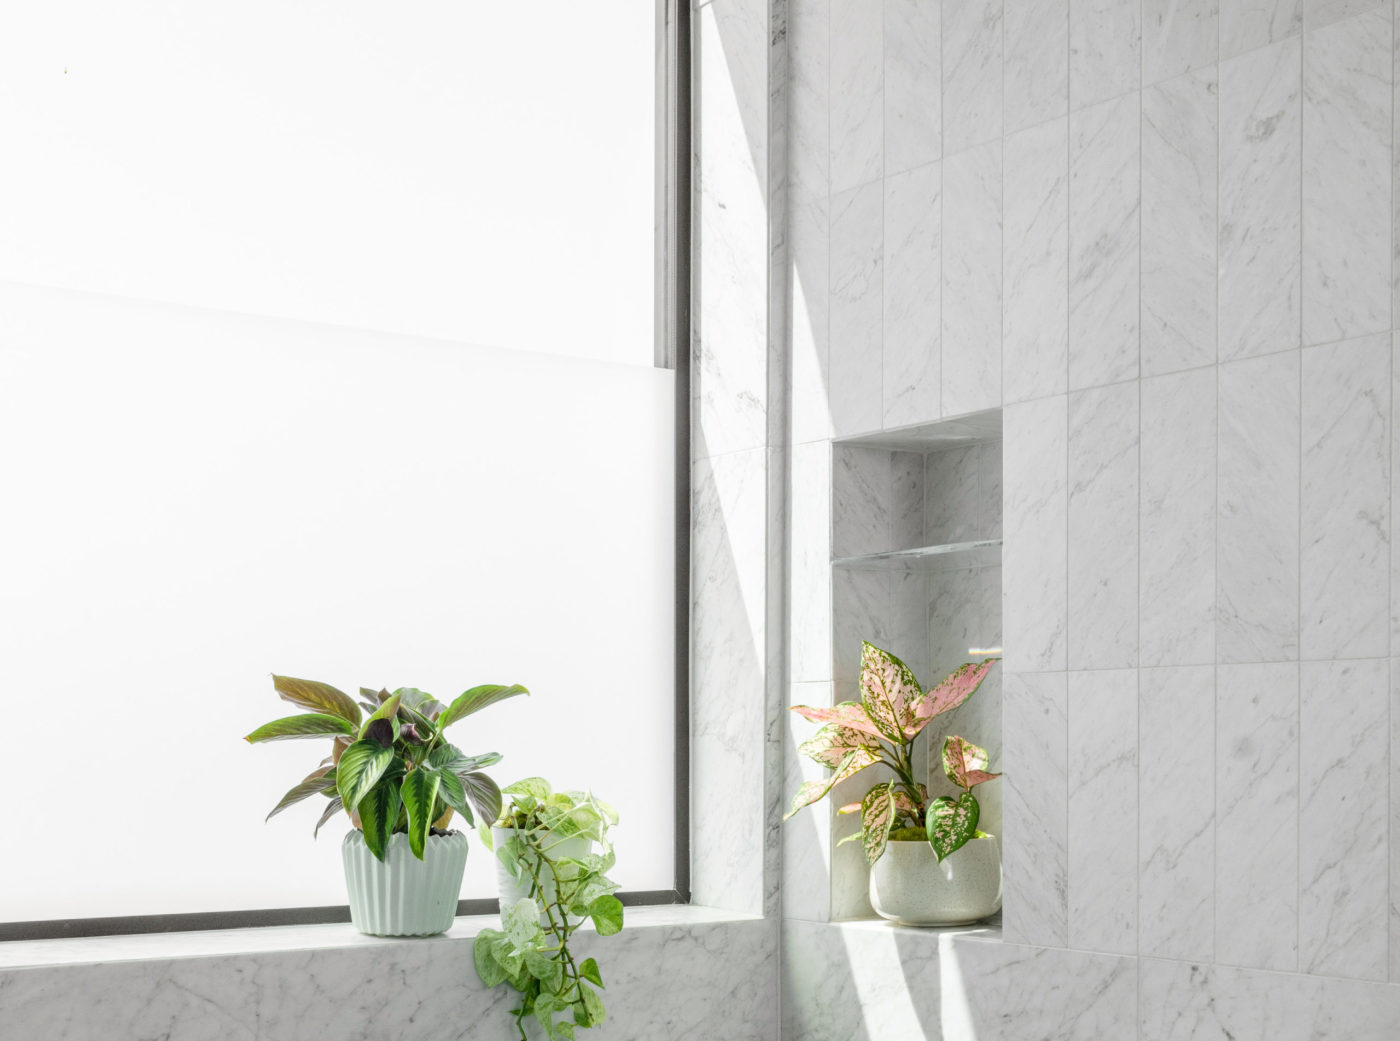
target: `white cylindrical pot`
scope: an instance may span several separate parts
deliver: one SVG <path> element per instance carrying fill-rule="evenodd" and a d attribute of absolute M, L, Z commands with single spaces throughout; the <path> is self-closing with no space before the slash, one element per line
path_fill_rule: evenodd
<path fill-rule="evenodd" d="M 499 895 L 502 909 L 530 896 L 531 878 L 523 871 L 519 879 L 513 876 L 503 860 L 500 852 L 508 841 L 516 835 L 512 828 L 493 827 L 491 833 L 497 861 L 496 865 Z M 579 858 L 589 854 L 592 840 L 578 836 L 561 840 L 547 833 L 542 843 L 547 847 L 547 855 L 555 859 L 566 857 Z M 554 884 L 548 870 L 544 869 L 541 876 L 542 894 L 545 901 L 552 901 L 554 897 Z"/>
<path fill-rule="evenodd" d="M 363 933 L 380 936 L 424 936 L 440 934 L 450 928 L 455 917 L 468 851 L 468 837 L 458 830 L 444 835 L 429 835 L 422 862 L 413 855 L 406 833 L 391 834 L 383 862 L 374 857 L 365 843 L 362 832 L 357 829 L 349 832 L 341 844 L 352 922 Z"/>
<path fill-rule="evenodd" d="M 900 924 L 918 926 L 947 926 L 973 923 L 994 914 L 1002 905 L 1002 882 L 999 848 L 993 835 L 973 839 L 940 862 L 926 840 L 890 841 L 881 857 L 871 869 L 869 891 L 871 904 L 880 916 Z"/>

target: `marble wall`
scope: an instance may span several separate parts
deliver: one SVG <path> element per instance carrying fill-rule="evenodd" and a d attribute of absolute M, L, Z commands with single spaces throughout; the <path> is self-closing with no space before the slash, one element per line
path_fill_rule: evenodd
<path fill-rule="evenodd" d="M 915 996 L 900 1029 L 930 1037 L 1391 1038 L 1400 1010 L 1400 792 L 1391 760 L 1400 748 L 1400 576 L 1390 550 L 1395 523 L 1396 278 L 1396 5 L 1390 0 L 960 0 L 789 0 L 787 144 L 791 699 L 843 698 L 825 564 L 831 553 L 831 440 L 1000 406 L 1004 411 L 1004 941 L 991 960 L 1028 990 L 1078 987 L 1096 1019 L 952 1031 Z M 843 1036 L 876 1036 L 865 958 L 840 918 L 837 826 L 816 816 L 784 829 L 786 1037 L 832 1037 L 799 1007 L 843 995 L 868 1009 Z M 899 992 L 937 986 L 939 958 L 931 956 Z M 804 729 L 788 726 L 788 791 L 803 770 L 790 759 Z"/>

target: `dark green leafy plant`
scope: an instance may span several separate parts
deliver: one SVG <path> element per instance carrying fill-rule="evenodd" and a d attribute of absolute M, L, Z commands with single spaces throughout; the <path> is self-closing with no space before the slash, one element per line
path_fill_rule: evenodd
<path fill-rule="evenodd" d="M 331 737 L 333 753 L 285 795 L 268 815 L 269 819 L 291 805 L 318 793 L 329 800 L 314 831 L 344 808 L 375 857 L 383 861 L 390 834 L 407 833 L 412 853 L 421 861 L 431 828 L 445 829 L 455 811 L 471 826 L 477 818 L 492 821 L 501 811 L 502 795 L 496 783 L 481 770 L 499 761 L 499 753 L 469 756 L 443 738 L 446 728 L 481 709 L 528 691 L 523 686 L 481 685 L 467 690 L 446 706 L 415 687 L 375 691 L 360 687 L 360 703 L 326 683 L 273 675 L 278 695 L 308 712 L 268 722 L 245 737 L 251 743 L 290 739 Z"/>
<path fill-rule="evenodd" d="M 487 987 L 508 983 L 522 995 L 521 1005 L 513 1011 L 522 1041 L 526 1040 L 525 1022 L 533 1014 L 551 1039 L 574 1039 L 576 1028 L 596 1027 L 605 1020 L 601 974 L 594 958 L 576 961 L 569 938 L 589 919 L 602 937 L 621 931 L 624 907 L 614 894 L 619 886 L 604 875 L 616 861 L 606 833 L 619 820 L 614 809 L 586 792 L 554 792 L 543 778 L 528 778 L 505 788 L 512 801 L 495 825 L 510 832 L 495 853 L 527 895 L 511 903 L 503 893 L 502 930 L 482 929 L 473 944 L 476 970 Z M 563 846 L 577 838 L 590 840 L 598 849 L 570 857 Z"/>

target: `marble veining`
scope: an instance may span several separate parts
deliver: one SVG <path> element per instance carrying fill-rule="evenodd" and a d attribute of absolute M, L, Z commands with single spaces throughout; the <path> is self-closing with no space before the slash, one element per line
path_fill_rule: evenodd
<path fill-rule="evenodd" d="M 1002 315 L 1003 397 L 1008 403 L 1065 392 L 1067 384 L 1068 316 L 1068 120 L 1060 117 L 1007 137 L 1004 143 L 1004 202 L 1003 273 L 1005 293 Z"/>
<path fill-rule="evenodd" d="M 1300 591 L 1302 612 L 1300 643 L 1304 659 L 1388 655 L 1390 492 L 1390 337 L 1383 334 L 1302 351 L 1302 434 Z"/>
<path fill-rule="evenodd" d="M 1140 661 L 1145 667 L 1213 662 L 1215 658 L 1216 554 L 1216 371 L 1211 367 L 1142 380 L 1141 388 L 1140 464 L 1141 468 L 1139 617 L 1140 621 Z"/>
<path fill-rule="evenodd" d="M 1383 7 L 1390 6 L 1387 0 L 1304 0 L 1304 22 L 1308 32 L 1319 30 L 1331 24 Z"/>
<path fill-rule="evenodd" d="M 955 415 L 996 407 L 1001 400 L 1002 228 L 1002 153 L 1000 140 L 945 158 L 943 165 L 942 362 L 942 415 Z"/>
<path fill-rule="evenodd" d="M 1218 147 L 1217 140 L 1218 85 L 1213 67 L 1161 83 L 1144 90 L 1142 121 L 1142 374 L 1148 376 L 1197 367 L 1216 361 L 1216 303 L 1217 248 L 1216 219 Z"/>
<path fill-rule="evenodd" d="M 1069 500 L 1068 587 L 1068 666 L 1073 669 L 1129 667 L 1138 662 L 1138 582 L 1139 390 L 1136 381 L 1078 392 L 1069 396 L 1068 459 Z"/>
<path fill-rule="evenodd" d="M 1221 59 L 1227 59 L 1300 34 L 1303 29 L 1303 0 L 1228 0 L 1220 4 L 1220 33 Z"/>
<path fill-rule="evenodd" d="M 939 544 L 962 542 L 988 537 L 980 506 L 980 484 L 985 473 L 977 445 L 929 453 L 925 460 L 924 543 Z"/>
<path fill-rule="evenodd" d="M 942 63 L 940 5 L 926 3 L 921 0 L 883 0 L 884 38 L 884 166 L 886 176 L 926 164 L 940 158 L 942 151 L 942 128 L 941 77 Z"/>
<path fill-rule="evenodd" d="M 1215 669 L 1209 665 L 1142 669 L 1139 682 L 1140 765 L 1139 876 L 1139 954 L 1188 960 L 1213 960 L 1215 829 L 1214 798 L 1215 764 L 1213 760 L 1215 704 Z"/>
<path fill-rule="evenodd" d="M 1072 390 L 1131 379 L 1139 375 L 1140 302 L 1140 94 L 1133 93 L 1072 113 L 1070 118 L 1069 257 L 1069 386 Z"/>
<path fill-rule="evenodd" d="M 790 204 L 795 201 L 825 200 L 829 194 L 830 130 L 830 42 L 831 0 L 791 0 L 788 4 L 788 98 L 787 180 Z"/>
<path fill-rule="evenodd" d="M 840 193 L 879 178 L 883 175 L 883 21 L 879 7 L 864 0 L 830 0 L 830 140 L 830 191 Z"/>
<path fill-rule="evenodd" d="M 1298 580 L 1299 554 L 1300 422 L 1299 351 L 1290 351 L 1219 367 L 1219 440 L 1217 510 L 1217 659 L 1223 662 L 1274 661 L 1297 658 L 1299 617 Z"/>
<path fill-rule="evenodd" d="M 1386 806 L 1376 795 L 1386 791 L 1388 768 L 1389 662 L 1384 659 L 1359 661 L 1306 662 L 1301 665 L 1300 746 L 1300 880 L 1299 941 L 1301 970 L 1319 975 L 1385 980 L 1388 974 L 1388 863 Z"/>
<path fill-rule="evenodd" d="M 1305 346 L 1389 329 L 1391 286 L 1389 260 L 1391 249 L 1392 111 L 1392 14 L 1389 5 L 1314 32 L 1311 9 L 1303 53 L 1303 173 L 1302 200 L 1303 268 L 1302 335 Z"/>
<path fill-rule="evenodd" d="M 980 143 L 1000 139 L 1002 132 L 1002 34 L 1003 0 L 961 0 L 956 3 L 942 4 L 943 35 L 942 84 L 943 153 L 946 158 Z"/>
<path fill-rule="evenodd" d="M 1143 0 L 1143 85 L 1155 83 L 1189 71 L 1214 65 L 1219 58 L 1220 0 Z"/>
<path fill-rule="evenodd" d="M 1004 112 L 1005 130 L 1008 135 L 1066 114 L 1068 110 L 1069 76 L 1069 0 L 1017 0 L 1004 12 Z"/>
<path fill-rule="evenodd" d="M 1298 882 L 1299 804 L 1298 775 L 1299 681 L 1297 663 L 1218 666 L 1216 686 L 1216 783 L 1215 956 L 1218 963 L 1291 971 L 1298 968 Z"/>
<path fill-rule="evenodd" d="M 1223 361 L 1300 345 L 1301 253 L 1301 41 L 1295 36 L 1220 63 L 1219 278 L 1219 354 Z"/>
<path fill-rule="evenodd" d="M 883 184 L 877 181 L 832 197 L 831 208 L 830 331 L 830 364 L 828 385 L 834 430 L 842 435 L 881 428 L 883 312 Z"/>
<path fill-rule="evenodd" d="M 1073 0 L 1070 6 L 1070 105 L 1072 111 L 1133 91 L 1140 86 L 1142 29 L 1140 0 Z"/>
<path fill-rule="evenodd" d="M 940 348 L 941 316 L 940 274 L 942 201 L 941 168 L 936 161 L 886 178 L 884 185 L 883 376 L 883 425 L 889 427 L 925 422 L 939 417 L 941 357 Z"/>

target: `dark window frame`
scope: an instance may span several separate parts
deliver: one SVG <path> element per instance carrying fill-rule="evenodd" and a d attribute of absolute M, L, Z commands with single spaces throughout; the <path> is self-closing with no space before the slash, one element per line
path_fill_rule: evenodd
<path fill-rule="evenodd" d="M 627 907 L 690 903 L 689 628 L 690 466 L 690 153 L 691 147 L 690 0 L 657 0 L 657 105 L 656 366 L 675 370 L 675 647 L 674 884 L 672 889 L 618 893 Z M 0 942 L 13 941 L 350 922 L 348 903 L 343 905 L 0 923 Z M 499 900 L 483 898 L 458 901 L 457 916 L 498 914 Z"/>

